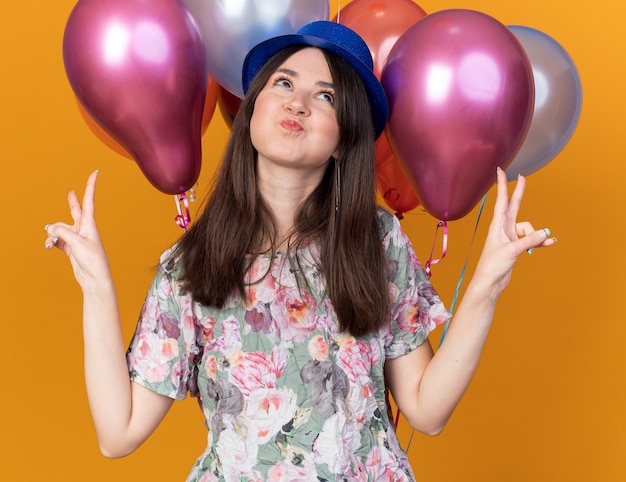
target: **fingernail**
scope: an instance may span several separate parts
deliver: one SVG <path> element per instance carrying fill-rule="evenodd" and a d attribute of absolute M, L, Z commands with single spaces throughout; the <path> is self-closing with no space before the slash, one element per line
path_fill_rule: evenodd
<path fill-rule="evenodd" d="M 543 229 L 546 234 L 547 237 L 549 237 L 551 233 L 551 232 L 549 228 L 545 228 Z"/>
<path fill-rule="evenodd" d="M 558 240 L 557 238 L 553 237 L 552 239 L 555 244 Z"/>
<path fill-rule="evenodd" d="M 498 171 L 502 170 L 500 166 L 497 166 L 497 171 Z"/>
<path fill-rule="evenodd" d="M 51 224 L 46 224 L 44 228 L 45 231 L 47 231 L 50 225 Z"/>
<path fill-rule="evenodd" d="M 45 247 L 46 249 L 50 249 L 51 248 L 51 244 L 48 242 L 46 242 Z"/>
<path fill-rule="evenodd" d="M 57 237 L 54 237 L 52 240 L 54 245 L 55 244 L 56 244 L 59 238 Z"/>
<path fill-rule="evenodd" d="M 527 250 L 527 253 L 530 255 L 532 255 L 534 251 L 533 250 L 532 248 L 531 248 Z"/>

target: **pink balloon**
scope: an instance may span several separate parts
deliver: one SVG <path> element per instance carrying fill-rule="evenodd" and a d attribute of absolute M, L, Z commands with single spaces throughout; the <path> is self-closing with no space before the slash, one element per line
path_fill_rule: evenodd
<path fill-rule="evenodd" d="M 70 14 L 65 30 L 63 42 L 63 56 L 67 76 L 76 96 L 87 111 L 135 160 L 148 180 L 159 190 L 168 194 L 178 194 L 192 187 L 199 176 L 201 164 L 201 131 L 203 110 L 208 77 L 203 42 L 199 29 L 182 0 L 79 0 Z"/>
<path fill-rule="evenodd" d="M 399 38 L 389 54 L 382 76 L 382 82 L 390 102 L 390 116 L 387 133 L 393 151 L 413 185 L 422 206 L 434 217 L 444 220 L 459 219 L 467 214 L 494 183 L 497 166 L 506 169 L 519 149 L 528 130 L 533 111 L 534 89 L 531 66 L 522 46 L 507 27 L 488 15 L 473 10 L 451 9 L 431 14 L 414 24 Z"/>

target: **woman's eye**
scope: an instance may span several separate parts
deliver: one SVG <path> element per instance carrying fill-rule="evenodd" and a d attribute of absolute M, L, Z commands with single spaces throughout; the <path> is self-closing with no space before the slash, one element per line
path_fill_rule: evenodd
<path fill-rule="evenodd" d="M 325 101 L 331 103 L 329 104 L 334 104 L 334 95 L 330 92 L 323 92 L 319 94 L 319 97 L 323 99 Z"/>
<path fill-rule="evenodd" d="M 275 85 L 284 87 L 289 88 L 291 88 L 292 85 L 290 80 L 285 78 L 279 78 L 275 83 Z"/>

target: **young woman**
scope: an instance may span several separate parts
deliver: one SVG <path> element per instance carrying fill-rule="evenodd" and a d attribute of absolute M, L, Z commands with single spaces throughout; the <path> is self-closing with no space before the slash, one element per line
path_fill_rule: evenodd
<path fill-rule="evenodd" d="M 480 260 L 442 347 L 434 355 L 426 335 L 450 316 L 429 282 L 395 216 L 376 205 L 374 142 L 388 120 L 384 92 L 373 74 L 368 48 L 354 32 L 334 22 L 314 22 L 294 34 L 271 39 L 252 49 L 244 64 L 243 81 L 247 94 L 232 127 L 231 136 L 217 178 L 200 217 L 176 245 L 163 256 L 142 310 L 136 332 L 128 352 L 122 338 L 114 285 L 94 219 L 95 172 L 89 177 L 81 207 L 74 192 L 68 196 L 73 224 L 56 223 L 47 226 L 47 247 L 57 246 L 67 254 L 84 295 L 85 368 L 88 396 L 102 452 L 111 458 L 130 454 L 153 432 L 173 402 L 189 393 L 199 398 L 209 430 L 208 445 L 189 474 L 188 481 L 237 480 L 415 480 L 386 412 L 385 391 L 389 388 L 399 408 L 412 426 L 428 435 L 440 433 L 471 380 L 491 324 L 497 299 L 508 284 L 516 258 L 528 249 L 555 244 L 548 230 L 535 230 L 529 223 L 516 221 L 526 181 L 520 178 L 509 200 L 505 173 L 498 169 L 495 210 Z"/>

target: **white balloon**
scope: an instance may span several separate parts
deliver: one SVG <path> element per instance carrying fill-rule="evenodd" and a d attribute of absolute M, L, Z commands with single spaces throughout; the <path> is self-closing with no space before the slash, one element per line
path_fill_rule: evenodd
<path fill-rule="evenodd" d="M 574 62 L 562 46 L 549 36 L 533 28 L 518 26 L 509 26 L 511 30 L 520 42 L 530 61 L 535 83 L 535 102 L 533 115 L 527 135 L 518 153 L 506 170 L 508 181 L 515 180 L 519 174 L 527 176 L 542 168 L 555 158 L 564 147 L 572 136 L 580 117 L 582 97 L 581 82 Z"/>
<path fill-rule="evenodd" d="M 251 48 L 263 41 L 276 36 L 295 33 L 303 26 L 316 20 L 329 20 L 329 0 L 185 0 L 202 33 L 206 52 L 208 72 L 221 86 L 238 97 L 243 98 L 242 77 L 241 72 L 245 57 Z"/>

